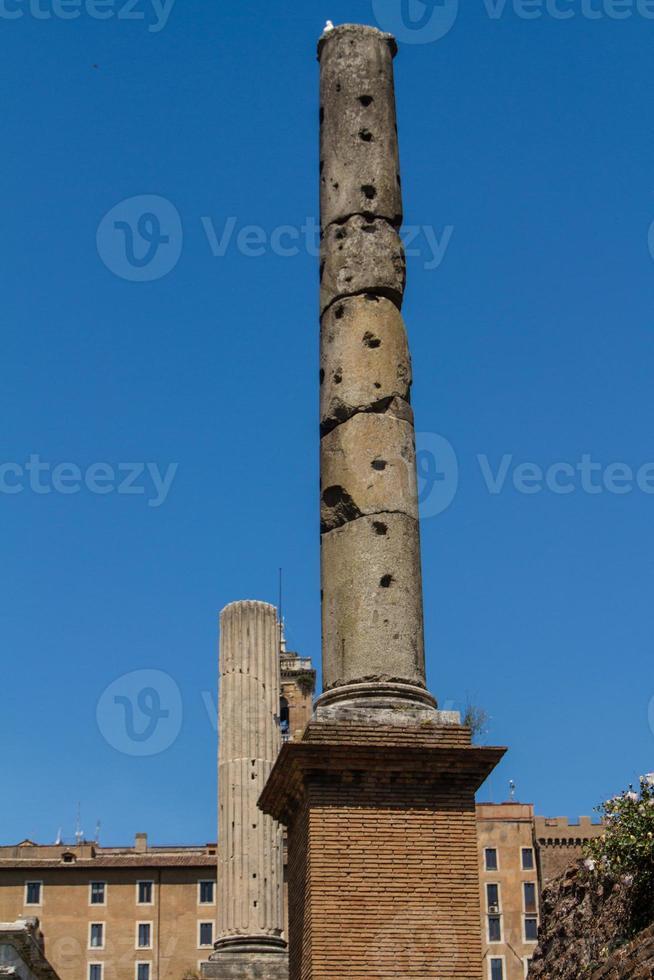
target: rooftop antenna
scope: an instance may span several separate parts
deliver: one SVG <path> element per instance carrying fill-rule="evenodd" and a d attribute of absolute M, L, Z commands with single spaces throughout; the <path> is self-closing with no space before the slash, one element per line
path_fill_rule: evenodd
<path fill-rule="evenodd" d="M 78 801 L 77 808 L 75 839 L 78 845 L 82 843 L 84 838 L 84 834 L 81 828 L 80 815 L 80 804 Z"/>
<path fill-rule="evenodd" d="M 95 836 L 94 840 L 96 845 L 99 845 L 100 841 L 101 820 L 100 822 L 99 818 L 96 823 Z"/>
<path fill-rule="evenodd" d="M 511 802 L 515 801 L 516 791 L 516 785 L 512 778 L 509 782 L 510 800 Z"/>

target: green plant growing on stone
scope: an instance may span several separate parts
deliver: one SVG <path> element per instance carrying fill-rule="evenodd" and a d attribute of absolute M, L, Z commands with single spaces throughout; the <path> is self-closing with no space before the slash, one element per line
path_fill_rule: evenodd
<path fill-rule="evenodd" d="M 476 705 L 469 703 L 465 708 L 462 725 L 471 729 L 472 737 L 472 741 L 477 741 L 487 734 L 490 718 L 486 710 Z"/>
<path fill-rule="evenodd" d="M 611 878 L 620 882 L 627 888 L 629 897 L 626 910 L 630 927 L 635 931 L 651 921 L 654 910 L 654 773 L 641 777 L 638 793 L 631 785 L 627 791 L 605 802 L 595 809 L 602 815 L 605 826 L 605 834 L 589 842 L 585 848 L 585 866 L 590 876 L 601 878 Z"/>

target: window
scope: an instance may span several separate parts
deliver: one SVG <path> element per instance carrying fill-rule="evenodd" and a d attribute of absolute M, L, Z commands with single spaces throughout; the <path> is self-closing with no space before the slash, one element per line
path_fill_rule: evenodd
<path fill-rule="evenodd" d="M 137 881 L 137 900 L 138 904 L 146 904 L 150 905 L 153 904 L 153 881 Z"/>
<path fill-rule="evenodd" d="M 214 904 L 214 900 L 215 882 L 212 880 L 203 880 L 199 882 L 199 887 L 198 900 L 199 904 Z"/>
<path fill-rule="evenodd" d="M 488 883 L 486 887 L 487 899 L 487 905 L 488 911 L 499 911 L 500 904 L 499 897 L 499 888 L 498 884 L 492 884 Z"/>
<path fill-rule="evenodd" d="M 501 919 L 500 915 L 488 915 L 488 939 L 489 943 L 498 942 L 502 942 Z"/>
<path fill-rule="evenodd" d="M 106 905 L 106 882 L 90 882 L 90 894 L 89 903 L 92 905 Z"/>
<path fill-rule="evenodd" d="M 504 962 L 503 958 L 490 958 L 490 980 L 504 980 Z"/>
<path fill-rule="evenodd" d="M 494 848 L 485 848 L 485 869 L 488 871 L 494 871 L 498 870 L 497 850 Z"/>
<path fill-rule="evenodd" d="M 289 706 L 288 702 L 283 696 L 280 700 L 280 729 L 282 737 L 282 740 L 287 740 L 289 736 L 290 725 Z"/>
<path fill-rule="evenodd" d="M 103 972 L 103 965 L 100 963 L 90 963 L 88 971 L 88 980 L 102 980 Z"/>
<path fill-rule="evenodd" d="M 537 911 L 536 900 L 536 887 L 535 883 L 529 882 L 525 882 L 523 885 L 524 897 L 524 911 L 527 913 L 534 913 Z"/>
<path fill-rule="evenodd" d="M 522 848 L 522 870 L 534 870 L 534 853 L 532 848 Z"/>
<path fill-rule="evenodd" d="M 41 905 L 41 898 L 42 882 L 38 881 L 32 881 L 30 882 L 26 882 L 25 891 L 25 905 Z"/>
<path fill-rule="evenodd" d="M 538 935 L 538 919 L 534 916 L 525 916 L 524 923 L 524 927 L 525 941 L 528 942 L 537 941 Z"/>
<path fill-rule="evenodd" d="M 135 976 L 136 980 L 150 980 L 150 970 L 151 964 L 148 962 L 137 962 L 136 967 L 136 971 Z"/>
<path fill-rule="evenodd" d="M 213 947 L 213 922 L 200 922 L 199 924 L 198 947 Z"/>
<path fill-rule="evenodd" d="M 104 923 L 91 923 L 89 929 L 89 948 L 104 949 Z"/>
<path fill-rule="evenodd" d="M 137 924 L 137 948 L 152 948 L 152 924 L 149 922 L 141 922 Z"/>

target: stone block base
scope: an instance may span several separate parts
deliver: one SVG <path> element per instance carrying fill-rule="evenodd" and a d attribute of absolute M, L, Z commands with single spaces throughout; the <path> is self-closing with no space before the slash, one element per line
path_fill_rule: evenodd
<path fill-rule="evenodd" d="M 302 742 L 285 744 L 258 805 L 288 826 L 289 924 L 289 977 L 297 980 L 482 980 L 481 920 L 474 793 L 504 754 L 504 749 L 471 746 L 469 729 L 456 724 L 439 724 L 436 711 L 431 719 L 404 726 L 375 723 L 369 718 L 312 721 Z"/>
<path fill-rule="evenodd" d="M 253 952 L 239 953 L 227 951 L 213 954 L 213 959 L 201 964 L 201 980 L 289 980 L 289 967 L 288 954 L 284 952 Z"/>

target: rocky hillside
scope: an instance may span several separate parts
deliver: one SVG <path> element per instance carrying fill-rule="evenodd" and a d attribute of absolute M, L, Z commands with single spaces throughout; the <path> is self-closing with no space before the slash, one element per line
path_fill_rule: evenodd
<path fill-rule="evenodd" d="M 640 905 L 634 911 L 634 898 L 629 880 L 616 881 L 609 878 L 590 876 L 582 863 L 573 866 L 544 891 L 540 940 L 529 974 L 529 979 L 556 980 L 612 980 L 654 978 L 654 913 Z M 649 924 L 634 934 L 634 915 L 640 918 L 640 926 L 649 920 Z"/>

